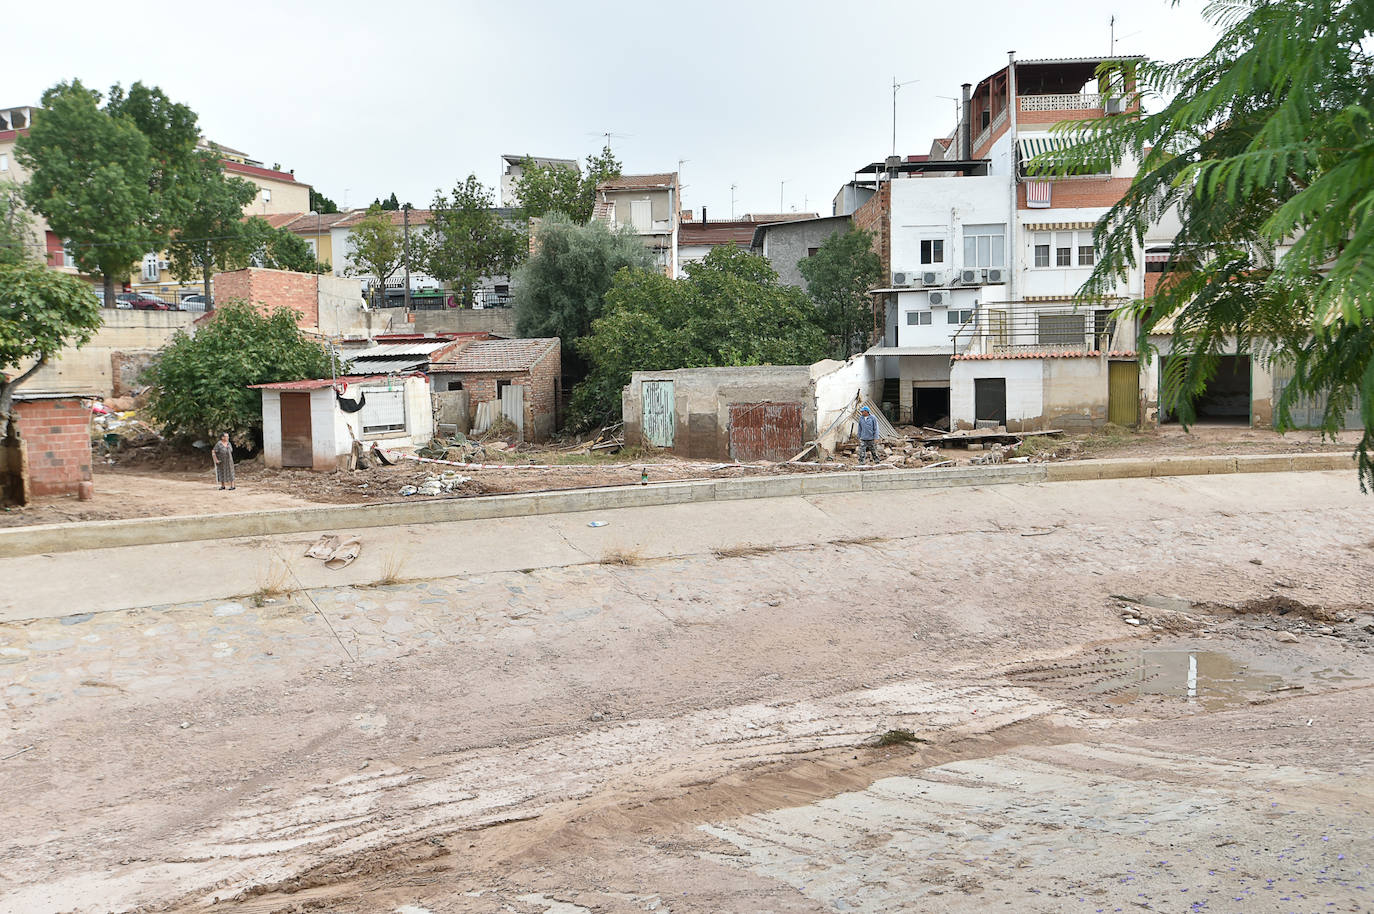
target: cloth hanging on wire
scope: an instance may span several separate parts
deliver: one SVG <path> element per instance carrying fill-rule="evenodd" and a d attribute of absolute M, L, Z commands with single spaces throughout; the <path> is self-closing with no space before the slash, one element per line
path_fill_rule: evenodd
<path fill-rule="evenodd" d="M 340 408 L 346 413 L 355 413 L 361 410 L 365 404 L 365 391 L 360 393 L 357 400 L 351 400 L 344 398 L 341 394 L 336 391 L 336 398 Z"/>

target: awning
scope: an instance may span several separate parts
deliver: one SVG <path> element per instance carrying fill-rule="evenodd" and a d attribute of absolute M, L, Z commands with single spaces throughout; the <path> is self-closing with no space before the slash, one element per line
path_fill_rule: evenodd
<path fill-rule="evenodd" d="M 1022 175 L 1046 175 L 1047 170 L 1056 167 L 1061 160 L 1063 153 L 1077 145 L 1071 138 L 1062 136 L 1032 136 L 1019 138 L 1017 142 L 1019 161 L 1019 169 Z M 1077 175 L 1104 174 L 1111 172 L 1106 160 L 1074 168 L 1068 173 Z M 1032 160 L 1044 156 L 1037 165 L 1032 165 Z"/>

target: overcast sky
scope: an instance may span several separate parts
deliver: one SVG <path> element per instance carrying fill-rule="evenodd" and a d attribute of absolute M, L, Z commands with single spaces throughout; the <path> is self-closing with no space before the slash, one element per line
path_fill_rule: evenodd
<path fill-rule="evenodd" d="M 1005 65 L 1008 49 L 1024 59 L 1108 54 L 1109 19 L 1116 14 L 1117 51 L 1171 60 L 1205 51 L 1214 37 L 1197 0 L 1096 0 L 842 3 L 823 0 L 648 2 L 463 2 L 457 0 L 303 3 L 245 0 L 224 4 L 68 0 L 56 9 L 40 3 L 12 4 L 7 13 L 3 107 L 38 103 L 44 88 L 72 77 L 99 88 L 143 79 L 196 110 L 207 137 L 288 169 L 342 205 L 359 206 L 392 192 L 420 207 L 471 172 L 495 190 L 503 152 L 582 158 L 604 144 L 604 131 L 628 174 L 681 169 L 684 207 L 728 218 L 734 191 L 736 215 L 784 210 L 830 212 L 831 199 L 855 168 L 889 154 L 892 140 L 892 81 L 918 80 L 898 92 L 897 135 L 899 153 L 927 153 L 932 137 L 949 133 L 961 82 L 976 82 Z"/>

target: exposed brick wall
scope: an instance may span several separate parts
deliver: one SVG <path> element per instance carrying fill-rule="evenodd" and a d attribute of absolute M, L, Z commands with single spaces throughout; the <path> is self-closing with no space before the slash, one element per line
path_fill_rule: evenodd
<path fill-rule="evenodd" d="M 851 215 L 852 225 L 870 232 L 874 235 L 874 247 L 880 258 L 884 278 L 891 279 L 891 238 L 892 234 L 891 217 L 891 182 L 881 182 L 876 193 Z M 876 343 L 882 336 L 885 313 L 884 295 L 875 295 L 873 309 L 873 323 L 870 334 L 870 343 Z"/>
<path fill-rule="evenodd" d="M 215 274 L 213 288 L 215 300 L 220 303 L 240 298 L 257 306 L 265 312 L 284 305 L 300 313 L 298 324 L 301 328 L 314 330 L 319 328 L 319 275 L 261 268 L 248 268 L 244 270 Z"/>
<path fill-rule="evenodd" d="M 462 381 L 462 389 L 468 392 L 471 416 L 475 418 L 478 403 L 497 399 L 497 381 L 507 380 L 516 385 L 524 387 L 525 437 L 527 441 L 540 442 L 547 440 L 558 427 L 558 400 L 561 370 L 561 353 L 556 345 L 551 351 L 527 371 L 489 372 L 435 373 L 433 381 L 435 391 L 440 392 L 447 390 L 450 381 Z"/>
<path fill-rule="evenodd" d="M 1077 208 L 1110 207 L 1123 198 L 1133 179 L 1124 177 L 1074 177 L 1052 181 L 1051 193 L 1051 209 L 1037 211 L 1044 214 L 1043 222 L 1064 221 L 1054 217 L 1053 210 L 1063 208 Z M 1017 183 L 1017 205 L 1019 210 L 1029 209 L 1026 202 L 1026 183 Z"/>
<path fill-rule="evenodd" d="M 14 403 L 20 433 L 25 444 L 29 475 L 29 491 L 32 496 L 78 494 L 80 483 L 91 479 L 90 412 L 79 398 L 21 401 Z"/>
<path fill-rule="evenodd" d="M 1017 120 L 1018 126 L 1023 125 L 1027 126 L 1046 125 L 1067 121 L 1098 119 L 1106 116 L 1105 110 L 1101 108 L 1060 110 L 1046 111 L 1019 111 Z"/>

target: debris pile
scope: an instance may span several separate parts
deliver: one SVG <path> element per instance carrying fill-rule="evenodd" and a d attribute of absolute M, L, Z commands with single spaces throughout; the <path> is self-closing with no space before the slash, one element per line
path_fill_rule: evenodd
<path fill-rule="evenodd" d="M 452 493 L 460 489 L 471 478 L 451 471 L 447 471 L 441 474 L 427 474 L 418 485 L 412 484 L 403 485 L 397 493 L 403 496 L 419 495 L 424 496 L 437 496 L 441 494 Z"/>

